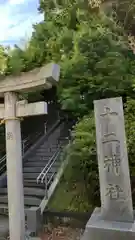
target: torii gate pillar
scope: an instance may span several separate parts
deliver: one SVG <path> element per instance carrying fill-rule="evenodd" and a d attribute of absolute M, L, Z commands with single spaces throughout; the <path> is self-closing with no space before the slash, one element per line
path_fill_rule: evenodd
<path fill-rule="evenodd" d="M 60 69 L 58 65 L 54 64 L 48 64 L 46 66 L 14 78 L 12 77 L 8 77 L 0 82 L 0 96 L 4 96 L 4 105 L 0 105 L 0 118 L 5 120 L 6 134 L 6 145 L 7 167 L 7 172 L 8 194 L 9 223 L 10 240 L 25 240 L 25 227 L 24 204 L 23 182 L 22 171 L 22 155 L 21 134 L 20 121 L 19 117 L 32 116 L 32 115 L 47 114 L 47 104 L 44 102 L 33 103 L 27 104 L 27 101 L 18 101 L 18 94 L 14 93 L 17 92 L 20 94 L 23 92 L 28 92 L 36 88 L 37 89 L 49 88 L 58 81 L 59 77 Z"/>
<path fill-rule="evenodd" d="M 7 168 L 7 172 L 8 194 L 8 198 L 9 218 L 10 238 L 11 240 L 15 240 L 19 239 L 20 240 L 24 240 L 25 238 L 25 225 L 24 204 L 23 182 L 22 173 L 22 154 L 21 135 L 20 120 L 16 116 L 16 108 L 17 96 L 15 93 L 11 92 L 7 92 L 4 97 L 5 101 L 5 113 L 6 119 L 5 123 L 6 133 L 6 150 Z"/>

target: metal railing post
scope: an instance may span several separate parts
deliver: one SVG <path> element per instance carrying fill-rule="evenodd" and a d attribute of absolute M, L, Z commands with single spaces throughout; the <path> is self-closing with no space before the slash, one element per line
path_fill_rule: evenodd
<path fill-rule="evenodd" d="M 48 194 L 47 183 L 47 173 L 45 176 L 45 194 L 46 200 L 48 198 Z"/>
<path fill-rule="evenodd" d="M 25 142 L 26 141 L 22 140 L 22 156 L 24 156 L 24 154 Z"/>
<path fill-rule="evenodd" d="M 23 140 L 22 141 L 22 156 L 24 156 L 25 150 L 25 143 L 26 143 L 28 138 L 27 138 Z"/>
<path fill-rule="evenodd" d="M 45 122 L 44 125 L 44 134 L 46 134 L 47 130 L 47 122 Z"/>

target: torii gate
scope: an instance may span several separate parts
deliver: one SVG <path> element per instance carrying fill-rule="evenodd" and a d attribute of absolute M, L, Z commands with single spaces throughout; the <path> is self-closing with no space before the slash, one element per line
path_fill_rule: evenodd
<path fill-rule="evenodd" d="M 22 173 L 22 151 L 21 138 L 20 117 L 30 116 L 34 115 L 47 114 L 47 102 L 42 102 L 32 103 L 28 104 L 26 100 L 18 101 L 18 95 L 38 89 L 47 89 L 51 88 L 53 84 L 56 84 L 59 79 L 60 71 L 60 67 L 56 64 L 51 63 L 45 66 L 34 70 L 27 73 L 23 73 L 19 76 L 11 77 L 6 77 L 0 81 L 0 97 L 4 97 L 4 104 L 0 104 L 0 118 L 5 122 L 6 134 L 6 147 L 7 169 L 8 195 L 9 221 L 10 240 L 25 240 L 25 227 L 24 204 L 23 182 Z"/>

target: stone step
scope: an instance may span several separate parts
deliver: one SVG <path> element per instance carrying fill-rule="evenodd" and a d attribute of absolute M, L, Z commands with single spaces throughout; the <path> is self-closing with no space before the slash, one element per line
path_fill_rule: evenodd
<path fill-rule="evenodd" d="M 26 178 L 29 179 L 36 179 L 39 175 L 39 173 L 31 173 L 33 172 L 29 173 L 25 172 L 27 173 L 23 173 L 23 178 L 26 179 Z"/>
<path fill-rule="evenodd" d="M 0 204 L 0 215 L 2 212 L 1 210 L 3 209 L 7 210 L 5 211 L 8 212 L 8 203 L 4 203 L 6 204 Z M 26 211 L 29 207 L 27 206 L 25 206 Z M 0 216 L 1 218 L 1 214 Z"/>
<path fill-rule="evenodd" d="M 25 179 L 24 182 L 24 187 L 31 188 L 36 188 L 45 190 L 45 183 L 41 183 L 41 182 L 38 183 L 34 180 L 36 179 Z M 51 183 L 52 183 L 52 180 L 48 186 L 49 189 Z M 55 178 L 51 179 L 53 180 Z"/>
<path fill-rule="evenodd" d="M 39 187 L 37 183 L 37 187 L 36 188 L 24 187 L 24 195 L 27 196 L 35 196 L 41 198 L 43 198 L 45 193 L 46 192 L 42 189 L 38 188 Z M 3 195 L 7 195 L 7 188 L 0 188 L 0 196 Z"/>
<path fill-rule="evenodd" d="M 28 173 L 32 176 L 32 173 L 34 177 L 35 174 L 40 174 L 45 167 L 45 166 L 48 166 L 46 165 L 43 167 L 36 167 L 30 166 L 32 167 L 27 167 L 23 168 L 23 173 L 25 173 L 23 174 Z M 54 163 L 54 164 L 51 168 L 48 173 L 50 173 L 57 172 L 60 165 L 60 163 L 58 162 L 56 163 Z M 48 169 L 47 167 L 46 170 Z"/>
<path fill-rule="evenodd" d="M 7 215 L 8 217 L 8 203 L 6 204 L 7 203 L 4 204 L 0 204 L 0 220 L 1 218 L 1 214 L 2 216 L 5 215 L 3 216 Z M 25 206 L 25 210 L 26 212 L 29 207 L 30 209 L 30 206 Z M 1 240 L 1 237 L 0 239 Z"/>
<path fill-rule="evenodd" d="M 37 155 L 32 156 L 29 158 L 28 158 L 27 162 L 41 161 L 48 161 L 52 155 L 52 154 L 48 156 L 35 156 Z"/>
<path fill-rule="evenodd" d="M 36 162 L 29 161 L 31 162 L 26 162 L 24 165 L 25 168 L 30 167 L 45 167 L 48 162 L 49 161 L 34 161 Z"/>
<path fill-rule="evenodd" d="M 35 152 L 35 153 L 42 154 L 51 152 L 51 148 L 41 148 L 43 149 L 39 148 L 41 149 L 38 148 Z"/>
<path fill-rule="evenodd" d="M 56 139 L 53 143 L 51 140 L 48 144 L 42 146 L 38 146 L 40 147 L 36 149 L 36 152 L 40 152 L 41 150 L 41 152 L 44 151 L 49 151 L 50 149 L 54 149 L 58 147 L 58 144 Z"/>
<path fill-rule="evenodd" d="M 8 216 L 8 203 L 6 204 L 7 203 L 3 204 L 0 204 L 0 217 L 1 219 L 1 215 Z"/>
<path fill-rule="evenodd" d="M 51 146 L 47 148 L 40 148 L 36 150 L 36 153 L 40 153 L 38 154 L 43 153 L 48 153 L 54 151 L 56 151 L 54 150 L 58 148 L 57 144 L 56 146 L 53 147 Z"/>
<path fill-rule="evenodd" d="M 40 173 L 35 173 L 29 172 L 31 173 L 25 172 L 27 173 L 23 173 L 23 178 L 26 179 L 35 179 L 36 180 Z M 49 179 L 49 177 L 53 174 L 51 173 L 57 172 L 57 168 L 56 167 L 52 167 L 54 168 L 51 168 L 47 175 Z"/>
<path fill-rule="evenodd" d="M 37 151 L 35 152 L 35 156 L 41 157 L 40 156 L 42 157 L 43 156 L 45 156 L 45 157 L 50 155 L 52 152 L 52 150 L 45 150 L 41 151 Z"/>
<path fill-rule="evenodd" d="M 50 147 L 51 143 L 50 139 L 49 141 L 46 142 L 46 141 L 41 145 L 39 147 L 36 151 L 40 150 L 41 149 L 48 149 Z"/>
<path fill-rule="evenodd" d="M 23 181 L 23 183 L 30 183 L 35 184 L 36 188 L 38 187 L 39 189 L 41 187 L 42 189 L 42 185 L 44 185 L 44 183 L 42 184 L 43 183 L 37 183 L 37 179 L 36 178 L 32 179 L 28 178 L 24 178 Z M 28 187 L 26 186 L 24 185 L 24 187 Z"/>
<path fill-rule="evenodd" d="M 37 156 L 36 155 L 29 157 L 27 160 L 27 162 L 42 161 L 49 161 L 47 160 L 51 157 L 49 156 Z M 51 156 L 52 156 L 52 155 L 51 154 Z"/>
<path fill-rule="evenodd" d="M 24 205 L 27 206 L 39 206 L 41 202 L 41 199 L 40 199 L 36 197 L 24 196 Z"/>
<path fill-rule="evenodd" d="M 42 171 L 43 167 L 42 166 L 38 167 L 39 166 L 35 167 L 31 166 L 32 167 L 25 167 L 23 168 L 23 172 L 28 173 L 26 172 L 33 173 L 40 173 Z"/>
<path fill-rule="evenodd" d="M 24 179 L 24 187 L 28 187 L 29 189 L 29 187 L 33 188 L 37 188 L 38 186 L 38 189 L 45 189 L 45 184 L 43 183 L 38 183 L 38 185 L 35 179 Z"/>
<path fill-rule="evenodd" d="M 25 196 L 24 199 L 24 204 L 27 206 L 39 206 L 41 202 L 41 199 L 40 199 L 36 197 Z M 0 198 L 0 205 L 1 203 L 4 204 L 6 203 L 7 205 L 8 201 L 8 196 L 6 195 L 1 195 Z"/>
<path fill-rule="evenodd" d="M 8 209 L 8 204 L 0 204 L 0 209 Z"/>
<path fill-rule="evenodd" d="M 44 189 L 40 189 L 38 185 L 37 186 L 36 188 L 24 187 L 24 195 L 27 196 L 35 196 L 35 197 L 43 199 L 45 194 L 45 190 Z"/>
<path fill-rule="evenodd" d="M 43 149 L 53 148 L 57 147 L 59 143 L 57 138 L 55 139 L 52 138 L 52 140 L 50 139 L 47 141 L 46 141 L 41 145 L 39 147 L 36 151 L 39 151 Z"/>
<path fill-rule="evenodd" d="M 42 158 L 48 158 L 52 156 L 55 152 L 57 149 L 57 148 L 54 150 L 53 150 L 46 152 L 37 152 L 35 153 L 35 157 L 40 158 L 44 157 Z"/>
<path fill-rule="evenodd" d="M 40 145 L 38 149 L 46 149 L 52 146 L 53 147 L 54 146 L 55 147 L 57 145 L 58 141 L 58 137 L 54 137 L 54 135 L 53 135 L 49 138 L 47 139 L 49 140 L 46 140 Z"/>
<path fill-rule="evenodd" d="M 9 225 L 8 218 L 9 217 L 0 215 L 0 238 L 1 240 L 3 236 L 6 236 L 9 230 Z"/>

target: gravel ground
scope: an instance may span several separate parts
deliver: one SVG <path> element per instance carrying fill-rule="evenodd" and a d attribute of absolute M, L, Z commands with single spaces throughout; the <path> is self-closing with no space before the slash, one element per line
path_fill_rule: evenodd
<path fill-rule="evenodd" d="M 80 240 L 83 233 L 83 230 L 81 229 L 76 229 L 78 228 L 74 229 L 69 227 L 56 227 L 58 228 L 53 228 L 53 230 L 49 233 L 50 232 L 42 234 L 41 237 L 42 240 Z"/>

